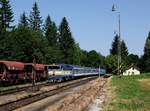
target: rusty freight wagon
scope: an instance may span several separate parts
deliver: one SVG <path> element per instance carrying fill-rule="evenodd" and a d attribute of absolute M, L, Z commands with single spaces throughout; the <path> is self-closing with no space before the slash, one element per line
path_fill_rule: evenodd
<path fill-rule="evenodd" d="M 47 79 L 47 65 L 41 64 L 27 63 L 25 63 L 25 70 L 27 81 L 30 82 L 34 79 L 35 79 L 35 81 L 39 82 L 37 81 L 43 81 Z"/>
<path fill-rule="evenodd" d="M 0 61 L 0 83 L 3 84 L 8 84 L 6 85 L 13 84 L 17 84 L 24 81 L 25 74 L 24 71 L 24 63 L 20 62 L 12 61 Z"/>
<path fill-rule="evenodd" d="M 11 85 L 23 83 L 30 83 L 34 80 L 33 79 L 37 82 L 39 81 L 43 81 L 47 79 L 47 65 L 42 64 L 26 63 L 19 62 L 13 61 L 0 61 L 0 84 L 3 85 Z"/>

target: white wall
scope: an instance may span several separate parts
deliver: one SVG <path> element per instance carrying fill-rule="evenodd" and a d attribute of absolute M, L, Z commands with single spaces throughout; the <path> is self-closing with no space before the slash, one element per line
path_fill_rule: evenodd
<path fill-rule="evenodd" d="M 123 71 L 123 75 L 140 75 L 140 71 L 135 68 L 133 68 L 133 67 L 129 69 L 124 72 Z"/>

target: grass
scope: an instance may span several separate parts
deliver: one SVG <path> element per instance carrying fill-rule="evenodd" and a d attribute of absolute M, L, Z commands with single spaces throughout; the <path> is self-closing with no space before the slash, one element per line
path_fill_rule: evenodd
<path fill-rule="evenodd" d="M 142 74 L 144 75 L 136 76 L 128 76 L 120 78 L 119 77 L 113 76 L 112 80 L 111 81 L 111 85 L 112 85 L 115 96 L 114 96 L 115 101 L 112 101 L 113 109 L 115 111 L 149 111 L 150 109 L 150 74 Z"/>

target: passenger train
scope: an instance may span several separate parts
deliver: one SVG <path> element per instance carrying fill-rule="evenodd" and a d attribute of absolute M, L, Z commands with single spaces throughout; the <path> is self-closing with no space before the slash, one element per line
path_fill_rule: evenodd
<path fill-rule="evenodd" d="M 57 81 L 63 81 L 76 78 L 81 77 L 91 76 L 95 76 L 99 75 L 101 76 L 106 74 L 106 70 L 104 69 L 95 68 L 87 67 L 83 67 L 74 65 L 64 64 L 51 64 L 53 65 L 48 65 L 48 80 Z"/>

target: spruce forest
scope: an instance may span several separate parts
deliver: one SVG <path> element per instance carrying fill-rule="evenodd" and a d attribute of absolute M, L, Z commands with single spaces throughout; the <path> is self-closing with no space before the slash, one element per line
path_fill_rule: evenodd
<path fill-rule="evenodd" d="M 40 9 L 37 3 L 35 2 L 30 12 L 22 12 L 22 15 L 20 15 L 20 19 L 18 22 L 18 24 L 12 25 L 14 21 L 14 13 L 9 0 L 0 0 L 0 60 L 10 60 L 26 62 L 33 62 L 34 57 L 37 63 L 44 63 L 48 64 L 57 63 L 62 63 L 71 64 L 90 67 L 101 67 L 106 68 L 108 73 L 111 72 L 116 73 L 117 66 L 118 44 L 119 40 L 118 39 L 118 35 L 116 34 L 113 41 L 111 45 L 110 54 L 105 57 L 101 53 L 94 50 L 88 51 L 81 49 L 78 43 L 73 36 L 69 23 L 66 17 L 63 17 L 58 26 L 51 18 L 52 17 L 48 14 L 46 18 L 41 17 Z M 142 72 L 150 72 L 150 33 L 149 33 L 144 46 L 143 51 L 144 51 L 143 55 L 139 57 L 138 55 L 134 54 L 128 52 L 128 49 L 124 40 L 121 41 L 121 53 L 122 61 L 121 65 L 122 71 L 132 64 L 134 64 L 140 68 Z"/>

